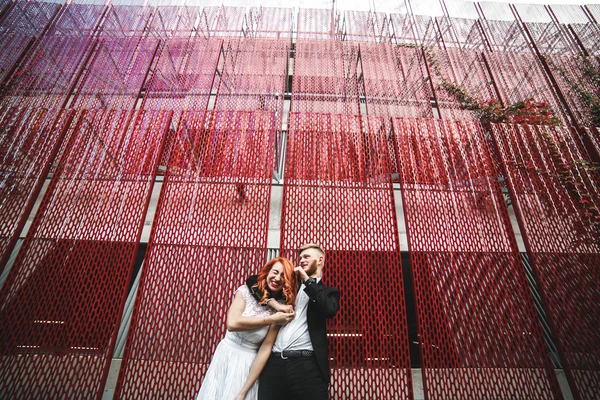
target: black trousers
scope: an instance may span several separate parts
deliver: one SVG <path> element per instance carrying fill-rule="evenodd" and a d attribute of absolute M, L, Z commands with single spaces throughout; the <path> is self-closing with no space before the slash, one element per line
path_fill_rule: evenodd
<path fill-rule="evenodd" d="M 328 383 L 321 373 L 315 357 L 304 357 L 283 359 L 279 356 L 271 356 L 268 361 L 260 377 L 259 386 L 258 400 L 328 400 Z"/>

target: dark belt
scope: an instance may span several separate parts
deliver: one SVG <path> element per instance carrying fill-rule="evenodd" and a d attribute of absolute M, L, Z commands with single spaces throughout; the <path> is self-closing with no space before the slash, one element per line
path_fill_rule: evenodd
<path fill-rule="evenodd" d="M 271 355 L 273 357 L 281 357 L 282 359 L 293 358 L 313 357 L 314 355 L 314 351 L 312 350 L 285 350 L 282 352 L 272 352 Z"/>

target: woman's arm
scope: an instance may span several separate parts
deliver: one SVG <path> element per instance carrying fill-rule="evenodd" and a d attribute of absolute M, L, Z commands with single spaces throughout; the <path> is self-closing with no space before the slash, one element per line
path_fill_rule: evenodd
<path fill-rule="evenodd" d="M 283 325 L 291 321 L 294 317 L 296 313 L 287 313 L 279 312 L 267 317 L 251 317 L 242 315 L 245 308 L 245 301 L 242 293 L 238 291 L 228 311 L 226 324 L 229 331 L 245 331 L 275 324 L 278 325 Z"/>
<path fill-rule="evenodd" d="M 259 377 L 271 353 L 271 351 L 280 328 L 280 325 L 271 325 L 267 334 L 257 353 L 256 357 L 250 369 L 248 377 L 244 385 L 235 400 L 244 400 L 248 392 L 254 383 Z"/>

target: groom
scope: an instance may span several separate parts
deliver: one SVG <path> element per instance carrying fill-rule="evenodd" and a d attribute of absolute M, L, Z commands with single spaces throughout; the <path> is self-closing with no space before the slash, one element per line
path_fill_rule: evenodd
<path fill-rule="evenodd" d="M 281 329 L 274 344 L 271 355 L 260 377 L 258 400 L 301 400 L 328 400 L 329 370 L 328 343 L 326 333 L 326 320 L 335 316 L 339 309 L 340 293 L 338 289 L 327 287 L 321 281 L 325 258 L 325 253 L 321 246 L 314 244 L 305 244 L 300 249 L 299 260 L 295 270 L 301 283 L 295 305 L 295 318 Z M 247 283 L 249 287 L 253 284 L 251 276 Z"/>

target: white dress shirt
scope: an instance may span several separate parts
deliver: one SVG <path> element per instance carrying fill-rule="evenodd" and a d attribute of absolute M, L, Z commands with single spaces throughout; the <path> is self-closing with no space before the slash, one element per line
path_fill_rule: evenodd
<path fill-rule="evenodd" d="M 306 285 L 302 284 L 299 289 L 298 294 L 296 298 L 295 317 L 291 322 L 281 328 L 278 334 L 274 345 L 272 351 L 277 352 L 292 350 L 314 350 L 313 348 L 308 329 L 307 314 L 308 305 L 310 300 L 309 296 L 304 291 Z M 317 278 L 318 283 L 322 278 Z"/>

